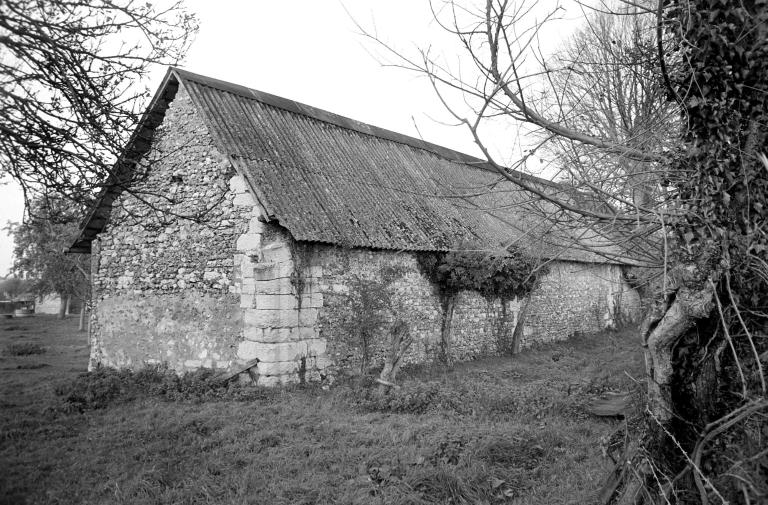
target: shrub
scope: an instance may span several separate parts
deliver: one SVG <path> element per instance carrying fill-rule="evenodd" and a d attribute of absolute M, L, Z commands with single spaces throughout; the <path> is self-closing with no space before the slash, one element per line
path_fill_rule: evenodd
<path fill-rule="evenodd" d="M 140 396 L 158 397 L 170 401 L 213 401 L 218 400 L 241 401 L 271 401 L 280 392 L 273 388 L 266 388 L 235 383 L 223 383 L 217 379 L 215 371 L 208 369 L 201 369 L 179 375 L 165 365 L 146 366 L 136 371 L 105 368 L 98 368 L 94 371 L 81 374 L 73 381 L 58 387 L 55 392 L 64 398 L 65 408 L 81 410 L 102 408 L 112 404 L 135 399 Z"/>
<path fill-rule="evenodd" d="M 457 249 L 446 253 L 423 253 L 418 256 L 419 265 L 424 275 L 439 287 L 442 293 L 449 295 L 464 290 L 476 291 L 488 299 L 498 298 L 508 300 L 527 295 L 535 286 L 539 275 L 546 273 L 545 267 L 538 266 L 536 260 L 528 256 L 520 250 L 512 247 L 503 254 L 492 254 L 485 251 L 474 249 L 466 244 Z"/>
<path fill-rule="evenodd" d="M 439 384 L 434 383 L 416 383 L 382 393 L 376 389 L 364 389 L 359 391 L 359 396 L 356 403 L 364 410 L 374 412 L 382 412 L 412 414 L 423 414 L 438 407 Z"/>
<path fill-rule="evenodd" d="M 105 368 L 99 368 L 91 372 L 80 374 L 75 380 L 68 384 L 58 386 L 55 391 L 57 395 L 64 396 L 65 405 L 69 409 L 81 410 L 103 408 L 111 403 L 125 392 L 126 381 L 120 372 Z"/>
<path fill-rule="evenodd" d="M 12 356 L 39 355 L 46 352 L 46 348 L 38 344 L 32 343 L 26 342 L 28 343 L 18 343 L 10 344 L 5 347 L 5 354 Z"/>
<path fill-rule="evenodd" d="M 416 382 L 407 384 L 397 389 L 391 389 L 385 392 L 369 388 L 359 388 L 353 391 L 352 402 L 364 411 L 375 412 L 409 414 L 422 414 L 439 410 L 451 411 L 460 414 L 468 414 L 472 412 L 474 402 L 469 401 L 462 391 L 451 389 L 438 382 Z"/>

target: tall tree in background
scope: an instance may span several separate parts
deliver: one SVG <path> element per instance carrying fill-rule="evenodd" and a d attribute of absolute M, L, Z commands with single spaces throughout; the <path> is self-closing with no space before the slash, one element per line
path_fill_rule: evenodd
<path fill-rule="evenodd" d="M 611 58 L 626 54 L 645 64 L 655 79 L 637 81 L 651 87 L 630 89 L 647 95 L 625 97 L 624 104 L 632 104 L 632 117 L 611 105 L 597 107 L 638 71 L 634 64 L 620 70 L 607 65 L 589 90 L 579 80 L 587 74 L 582 67 L 562 59 L 557 69 L 538 50 L 538 35 L 556 11 L 532 21 L 529 15 L 536 2 L 507 0 L 447 1 L 434 9 L 438 23 L 456 36 L 468 59 L 460 69 L 431 49 L 411 58 L 384 45 L 397 59 L 397 64 L 426 75 L 457 122 L 465 127 L 496 172 L 532 195 L 530 209 L 545 214 L 555 224 L 609 234 L 626 247 L 627 257 L 655 258 L 661 280 L 658 294 L 639 331 L 647 367 L 647 424 L 642 439 L 630 445 L 601 491 L 598 501 L 628 503 L 764 503 L 768 494 L 768 390 L 768 160 L 763 153 L 768 139 L 768 0 L 679 0 L 596 2 L 602 9 L 623 16 L 646 16 L 656 32 L 655 38 L 638 37 L 611 51 Z M 550 144 L 572 146 L 579 163 L 584 152 L 592 167 L 566 167 L 569 180 L 580 192 L 546 189 L 495 160 L 483 135 L 485 124 L 504 116 L 541 140 L 533 152 Z M 656 135 L 672 110 L 679 110 L 681 128 Z M 576 51 L 574 60 L 602 48 L 588 45 Z M 525 171 L 530 154 L 512 166 Z M 658 99 L 661 89 L 672 103 L 660 106 Z M 572 247 L 590 248 L 590 244 L 575 239 Z M 603 30 L 599 24 L 588 29 L 599 35 Z M 552 88 L 542 93 L 542 82 Z M 601 160 L 611 160 L 606 171 Z"/>
<path fill-rule="evenodd" d="M 45 193 L 61 195 L 78 202 L 87 201 L 110 176 L 113 165 L 140 115 L 149 91 L 139 85 L 154 64 L 176 64 L 185 53 L 197 29 L 195 17 L 184 10 L 180 1 L 173 1 L 158 9 L 150 3 L 131 0 L 3 0 L 0 4 L 0 177 L 10 176 L 21 185 L 27 195 Z"/>
<path fill-rule="evenodd" d="M 682 127 L 677 104 L 668 100 L 657 62 L 657 25 L 655 16 L 644 15 L 639 7 L 633 6 L 620 16 L 605 11 L 592 13 L 586 23 L 545 66 L 553 71 L 547 73 L 553 111 L 560 117 L 560 122 L 567 127 L 661 156 L 672 149 Z M 640 207 L 647 207 L 660 197 L 662 166 L 657 162 L 641 162 L 605 151 L 592 145 L 557 136 L 552 138 L 545 150 L 556 157 L 556 165 L 563 171 L 561 178 L 581 190 L 585 190 L 585 181 L 591 181 L 607 194 L 620 196 L 627 202 Z M 626 207 L 624 203 L 615 200 L 614 205 Z"/>
<path fill-rule="evenodd" d="M 53 294 L 60 296 L 61 302 L 59 317 L 64 317 L 69 299 L 73 297 L 84 302 L 88 299 L 90 266 L 88 254 L 69 254 L 64 252 L 78 233 L 78 226 L 82 213 L 70 203 L 61 198 L 41 198 L 33 200 L 28 219 L 23 223 L 10 226 L 10 233 L 14 241 L 14 262 L 13 269 L 15 274 L 28 280 L 35 294 L 40 297 Z"/>
<path fill-rule="evenodd" d="M 34 291 L 34 287 L 32 281 L 15 277 L 10 277 L 10 276 L 0 280 L 0 299 L 5 300 L 14 300 L 21 295 L 28 294 Z"/>

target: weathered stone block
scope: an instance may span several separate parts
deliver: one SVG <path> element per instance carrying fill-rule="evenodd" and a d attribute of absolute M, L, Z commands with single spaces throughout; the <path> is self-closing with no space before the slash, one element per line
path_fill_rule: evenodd
<path fill-rule="evenodd" d="M 258 343 L 246 340 L 239 343 L 237 350 L 237 357 L 242 360 L 247 361 L 253 360 L 258 357 L 258 352 L 259 350 Z"/>
<path fill-rule="evenodd" d="M 255 308 L 259 310 L 296 310 L 298 302 L 296 297 L 290 294 L 283 295 L 275 294 L 256 294 L 254 298 L 255 302 Z"/>
<path fill-rule="evenodd" d="M 256 217 L 252 217 L 249 221 L 248 228 L 248 233 L 257 233 L 261 234 L 264 230 L 266 225 L 258 214 Z"/>
<path fill-rule="evenodd" d="M 255 280 L 252 278 L 248 278 L 244 277 L 241 281 L 241 293 L 246 294 L 253 294 L 255 291 Z"/>
<path fill-rule="evenodd" d="M 237 194 L 240 193 L 248 193 L 248 188 L 247 183 L 243 177 L 239 175 L 236 175 L 230 179 L 229 183 L 229 187 L 230 191 Z"/>
<path fill-rule="evenodd" d="M 333 364 L 332 360 L 327 353 L 323 353 L 312 357 L 308 362 L 307 367 L 310 368 L 314 368 L 318 370 L 323 370 Z"/>
<path fill-rule="evenodd" d="M 259 359 L 259 365 L 263 362 L 281 362 L 298 360 L 302 357 L 320 355 L 326 352 L 326 343 L 324 339 L 313 339 L 294 342 L 268 343 L 260 343 L 248 341 L 241 342 L 238 347 L 238 358 L 246 360 Z"/>
<path fill-rule="evenodd" d="M 280 385 L 294 384 L 299 382 L 298 374 L 284 374 L 282 375 L 276 375 L 272 376 L 264 375 L 260 375 L 257 382 L 258 386 L 266 386 L 268 387 Z"/>
<path fill-rule="evenodd" d="M 268 343 L 299 341 L 317 338 L 319 335 L 316 329 L 311 327 L 296 327 L 294 328 L 278 328 L 262 329 L 258 337 L 258 341 Z"/>
<path fill-rule="evenodd" d="M 255 309 L 246 309 L 244 315 L 244 324 L 246 327 L 269 328 L 277 328 L 308 327 L 314 326 L 317 320 L 318 308 L 302 308 L 302 310 L 283 309 L 277 310 Z"/>
<path fill-rule="evenodd" d="M 286 309 L 295 310 L 307 308 L 318 308 L 323 306 L 323 296 L 319 293 L 313 293 L 301 296 L 301 303 L 299 303 L 299 298 L 292 294 L 261 294 L 257 293 L 254 300 L 256 309 L 275 310 L 281 310 Z"/>
<path fill-rule="evenodd" d="M 254 294 L 242 293 L 240 297 L 240 307 L 245 309 L 249 309 L 254 307 Z"/>
<path fill-rule="evenodd" d="M 242 235 L 238 238 L 236 243 L 236 247 L 238 251 L 251 251 L 258 250 L 261 246 L 261 234 L 247 233 Z"/>
<path fill-rule="evenodd" d="M 293 262 L 293 257 L 289 245 L 281 242 L 277 242 L 266 245 L 262 249 L 262 255 L 265 261 L 277 263 L 288 262 Z"/>
<path fill-rule="evenodd" d="M 265 330 L 261 328 L 253 326 L 248 326 L 246 325 L 243 329 L 243 337 L 247 340 L 258 342 L 264 342 L 263 334 Z"/>
<path fill-rule="evenodd" d="M 235 195 L 232 201 L 233 205 L 238 206 L 252 206 L 256 204 L 254 198 L 248 193 L 239 193 Z"/>
<path fill-rule="evenodd" d="M 286 263 L 258 262 L 260 263 L 254 263 L 253 268 L 253 277 L 257 280 L 269 280 L 281 278 L 290 278 L 294 269 L 292 264 Z"/>
<path fill-rule="evenodd" d="M 280 278 L 278 279 L 260 280 L 255 283 L 255 294 L 291 294 L 294 292 L 294 288 L 289 278 Z"/>
<path fill-rule="evenodd" d="M 267 310 L 251 309 L 244 312 L 244 323 L 245 327 L 269 328 L 274 328 L 298 326 L 298 314 L 292 310 Z"/>
<path fill-rule="evenodd" d="M 299 361 L 290 361 L 286 362 L 259 362 L 257 369 L 260 375 L 272 376 L 297 373 L 299 369 Z"/>

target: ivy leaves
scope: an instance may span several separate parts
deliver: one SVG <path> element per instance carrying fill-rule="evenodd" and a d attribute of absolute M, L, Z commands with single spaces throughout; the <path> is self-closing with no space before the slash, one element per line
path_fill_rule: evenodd
<path fill-rule="evenodd" d="M 760 151 L 765 150 L 768 137 L 768 0 L 738 2 L 714 0 L 671 1 L 667 23 L 683 42 L 680 63 L 672 77 L 677 95 L 685 97 L 688 128 L 683 137 L 684 145 L 672 170 L 685 216 L 672 224 L 694 257 L 708 250 L 720 251 L 727 262 L 732 281 L 750 293 L 741 300 L 754 300 L 739 308 L 763 311 L 768 301 L 768 276 L 763 272 L 768 248 L 768 167 L 761 163 Z"/>
<path fill-rule="evenodd" d="M 535 287 L 539 275 L 546 273 L 545 269 L 538 267 L 537 262 L 518 249 L 511 249 L 505 254 L 492 253 L 467 247 L 445 253 L 425 253 L 419 256 L 419 263 L 425 275 L 434 283 L 438 285 L 444 294 L 454 294 L 463 290 L 477 291 L 488 299 L 500 298 L 506 300 L 525 296 Z"/>

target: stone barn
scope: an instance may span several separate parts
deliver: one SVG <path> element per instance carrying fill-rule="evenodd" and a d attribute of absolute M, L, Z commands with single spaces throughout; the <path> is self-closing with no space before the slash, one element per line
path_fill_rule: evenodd
<path fill-rule="evenodd" d="M 615 258 L 615 248 L 596 235 L 585 248 L 574 231 L 555 230 L 532 210 L 532 197 L 475 158 L 421 140 L 404 136 L 266 93 L 173 68 L 168 73 L 116 166 L 111 183 L 85 220 L 71 251 L 92 254 L 91 366 L 134 367 L 162 362 L 179 371 L 208 367 L 243 374 L 264 385 L 309 380 L 330 380 L 341 371 L 380 364 L 389 328 L 397 317 L 407 321 L 414 340 L 406 362 L 422 362 L 433 359 L 462 360 L 508 352 L 512 334 L 522 335 L 522 345 L 562 339 L 577 332 L 592 332 L 614 324 L 620 316 L 631 316 L 640 301 L 623 276 L 624 262 Z M 547 265 L 548 272 L 527 299 L 524 319 L 519 316 L 522 300 L 489 299 L 469 290 L 456 295 L 448 318 L 437 287 L 421 272 L 419 255 L 451 250 L 462 243 L 497 252 L 513 244 Z M 554 183 L 515 173 L 546 190 L 559 190 Z"/>

